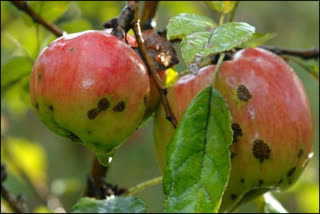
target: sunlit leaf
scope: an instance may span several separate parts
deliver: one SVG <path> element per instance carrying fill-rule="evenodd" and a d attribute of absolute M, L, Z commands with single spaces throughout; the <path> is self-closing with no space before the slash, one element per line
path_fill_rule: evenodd
<path fill-rule="evenodd" d="M 298 199 L 298 203 L 301 208 L 301 210 L 303 210 L 307 213 L 319 213 L 319 183 L 315 184 L 311 184 L 302 186 L 304 187 L 299 191 L 299 194 L 297 194 Z"/>
<path fill-rule="evenodd" d="M 172 68 L 170 68 L 166 70 L 166 87 L 170 87 L 169 86 L 174 84 L 177 81 L 178 77 L 178 73 Z"/>
<path fill-rule="evenodd" d="M 56 20 L 65 12 L 69 5 L 70 1 L 28 1 L 29 6 L 38 14 L 45 20 L 49 22 L 53 22 Z"/>
<path fill-rule="evenodd" d="M 254 33 L 252 37 L 247 41 L 242 43 L 239 47 L 242 48 L 253 48 L 263 44 L 267 41 L 277 36 L 277 34 L 273 33 Z"/>
<path fill-rule="evenodd" d="M 218 12 L 228 13 L 231 12 L 231 11 L 234 7 L 236 5 L 237 1 L 205 1 L 206 4 L 212 9 Z"/>
<path fill-rule="evenodd" d="M 212 33 L 208 32 L 197 32 L 189 35 L 184 38 L 181 43 L 181 47 L 182 55 L 186 63 L 188 64 L 195 60 L 196 55 L 199 54 L 203 58 L 207 56 L 230 50 L 251 38 L 255 30 L 253 26 L 243 22 L 229 22 L 217 27 Z"/>
<path fill-rule="evenodd" d="M 70 33 L 74 33 L 78 32 L 92 29 L 92 27 L 89 21 L 85 19 L 81 18 L 77 19 L 75 19 L 69 22 L 67 22 L 61 25 L 62 30 L 63 29 L 70 34 Z"/>
<path fill-rule="evenodd" d="M 194 14 L 183 13 L 170 19 L 168 24 L 167 27 L 167 39 L 170 40 L 178 38 L 182 39 L 184 37 L 190 34 L 197 32 L 210 32 L 216 27 L 216 23 L 211 19 L 207 17 L 201 16 Z"/>
<path fill-rule="evenodd" d="M 103 200 L 97 200 L 93 198 L 92 198 L 84 197 L 86 198 L 82 198 L 73 206 L 72 211 L 72 213 L 145 213 L 146 211 L 144 203 L 138 198 L 136 197 L 116 197 L 110 198 Z"/>
<path fill-rule="evenodd" d="M 200 212 L 209 213 L 218 211 L 220 204 L 222 195 L 228 181 L 231 164 L 230 163 L 230 155 L 228 147 L 232 142 L 231 116 L 225 101 L 218 91 L 210 87 L 198 94 L 188 107 L 173 136 L 167 147 L 168 151 L 167 159 L 163 179 L 163 187 L 166 198 L 164 206 L 167 213 L 187 212 L 191 213 Z"/>
<path fill-rule="evenodd" d="M 32 62 L 26 57 L 14 57 L 9 61 L 1 66 L 1 94 L 5 93 L 8 90 L 15 84 L 22 80 L 22 79 L 30 74 L 32 70 Z"/>
<path fill-rule="evenodd" d="M 25 173 L 35 185 L 46 182 L 47 178 L 47 159 L 46 154 L 44 150 L 40 145 L 23 138 L 9 137 L 5 139 L 5 149 L 8 153 L 4 152 L 4 157 L 1 157 L 7 164 L 9 172 L 17 176 L 20 176 L 17 167 Z"/>

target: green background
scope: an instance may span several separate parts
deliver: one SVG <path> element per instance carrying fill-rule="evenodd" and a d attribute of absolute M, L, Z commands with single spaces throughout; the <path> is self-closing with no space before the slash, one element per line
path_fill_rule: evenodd
<path fill-rule="evenodd" d="M 23 193 L 33 211 L 46 211 L 33 191 L 30 184 L 23 178 L 27 175 L 40 192 L 45 195 L 47 190 L 51 191 L 47 206 L 53 211 L 59 211 L 57 203 L 57 197 L 66 210 L 70 211 L 71 207 L 81 196 L 94 154 L 86 148 L 54 134 L 41 123 L 31 108 L 28 90 L 28 84 L 32 63 L 43 48 L 55 38 L 51 33 L 36 24 L 27 16 L 15 8 L 11 3 L 1 1 L 1 135 L 1 162 L 5 162 L 8 166 L 9 176 L 5 183 L 9 190 L 16 194 Z M 244 2 L 239 3 L 236 15 L 234 20 L 246 22 L 256 27 L 256 32 L 267 33 L 278 33 L 277 37 L 271 40 L 267 44 L 284 48 L 301 49 L 307 49 L 313 47 L 319 47 L 319 2 L 295 1 L 263 2 Z M 151 118 L 131 136 L 120 148 L 114 157 L 112 166 L 107 177 L 108 181 L 121 187 L 131 187 L 143 181 L 161 175 L 157 165 L 154 152 L 152 130 L 153 122 Z M 297 74 L 303 82 L 311 104 L 314 122 L 314 156 L 301 178 L 294 186 L 285 192 L 274 194 L 289 212 L 319 212 L 319 82 L 303 70 L 297 68 Z M 103 29 L 102 24 L 119 14 L 126 2 L 82 2 L 32 2 L 32 7 L 48 20 L 52 21 L 61 28 L 69 33 L 92 29 Z M 167 1 L 160 2 L 157 13 L 157 30 L 163 29 L 171 17 L 183 12 L 196 14 L 211 17 L 217 21 L 219 15 L 211 10 L 202 2 Z M 163 195 L 161 185 L 157 185 L 137 194 L 146 204 L 149 212 L 162 212 Z M 244 212 L 257 212 L 254 203 L 249 203 L 238 210 Z M 4 87 L 6 79 L 13 80 Z M 15 76 L 19 70 L 23 75 Z M 2 205 L 0 210 L 6 209 Z"/>

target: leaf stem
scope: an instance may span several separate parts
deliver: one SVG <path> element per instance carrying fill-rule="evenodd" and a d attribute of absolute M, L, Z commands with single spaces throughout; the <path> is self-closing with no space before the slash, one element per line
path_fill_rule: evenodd
<path fill-rule="evenodd" d="M 123 194 L 126 196 L 130 196 L 135 194 L 151 186 L 158 184 L 162 182 L 162 176 L 161 176 L 154 178 L 141 183 L 136 185 L 136 186 L 129 188 L 127 192 Z"/>
<path fill-rule="evenodd" d="M 216 66 L 215 71 L 213 75 L 212 82 L 212 86 L 214 89 L 215 83 L 215 81 L 217 76 L 222 64 L 224 57 L 225 57 L 225 53 L 223 52 L 222 54 L 221 52 Z"/>

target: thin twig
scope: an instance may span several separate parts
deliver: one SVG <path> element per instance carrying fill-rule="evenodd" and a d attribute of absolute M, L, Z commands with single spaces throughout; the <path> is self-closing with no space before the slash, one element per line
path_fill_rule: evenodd
<path fill-rule="evenodd" d="M 12 195 L 4 185 L 3 183 L 6 179 L 7 175 L 6 169 L 6 165 L 2 164 L 1 165 L 1 194 L 2 198 L 6 201 L 13 210 L 14 211 L 18 213 L 29 213 L 29 210 L 22 195 L 20 195 L 16 198 Z"/>
<path fill-rule="evenodd" d="M 138 17 L 138 6 L 136 2 L 134 1 L 128 1 L 128 6 L 132 8 L 133 8 L 134 12 L 133 27 L 132 27 L 137 41 L 139 50 L 146 63 L 148 70 L 151 74 L 152 78 L 154 79 L 163 104 L 166 112 L 166 117 L 172 124 L 176 129 L 178 123 L 170 107 L 167 97 L 166 98 L 167 91 L 166 87 L 162 86 L 162 83 L 153 64 L 152 60 L 150 57 L 146 48 L 141 34 L 140 21 Z"/>
<path fill-rule="evenodd" d="M 319 48 L 314 48 L 305 50 L 301 50 L 287 49 L 270 46 L 262 45 L 259 47 L 270 51 L 278 55 L 287 55 L 299 57 L 306 60 L 311 59 L 315 59 L 319 58 Z"/>
<path fill-rule="evenodd" d="M 29 15 L 33 20 L 33 21 L 42 25 L 58 37 L 62 36 L 63 35 L 63 31 L 55 25 L 51 24 L 46 21 L 31 8 L 28 5 L 26 1 L 9 1 L 20 10 L 23 11 Z"/>
<path fill-rule="evenodd" d="M 155 15 L 159 1 L 145 1 L 141 17 L 141 21 L 140 23 L 143 28 L 143 29 L 147 29 L 151 28 L 152 30 L 153 26 L 152 27 L 151 23 Z"/>
<path fill-rule="evenodd" d="M 123 194 L 125 196 L 130 196 L 136 194 L 136 193 L 141 191 L 151 186 L 158 184 L 162 182 L 162 176 L 160 176 L 155 178 L 154 178 L 141 183 L 136 185 L 136 186 L 129 188 L 128 191 Z"/>

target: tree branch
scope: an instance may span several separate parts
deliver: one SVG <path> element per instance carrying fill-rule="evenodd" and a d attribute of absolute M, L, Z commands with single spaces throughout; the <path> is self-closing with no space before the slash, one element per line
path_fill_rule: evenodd
<path fill-rule="evenodd" d="M 133 29 L 138 45 L 139 50 L 142 55 L 142 56 L 146 63 L 148 70 L 150 73 L 156 84 L 157 89 L 159 93 L 166 112 L 166 117 L 172 124 L 176 129 L 178 123 L 170 107 L 167 97 L 166 98 L 167 91 L 166 87 L 162 86 L 162 83 L 153 64 L 151 57 L 150 57 L 146 48 L 141 34 L 140 21 L 138 17 L 138 6 L 136 2 L 134 1 L 128 1 L 128 6 L 132 7 L 134 12 L 134 16 L 132 29 Z"/>
<path fill-rule="evenodd" d="M 9 205 L 13 210 L 14 211 L 18 213 L 29 213 L 29 209 L 27 207 L 24 199 L 21 194 L 16 198 L 13 196 L 3 184 L 7 176 L 6 167 L 4 164 L 1 164 L 1 195 L 3 199 L 7 201 Z"/>
<path fill-rule="evenodd" d="M 31 8 L 28 5 L 26 1 L 10 1 L 13 5 L 30 16 L 33 20 L 33 21 L 42 25 L 58 37 L 62 36 L 63 35 L 63 31 L 55 25 L 51 24 L 46 21 Z"/>
<path fill-rule="evenodd" d="M 143 30 L 148 29 L 152 29 L 156 26 L 152 26 L 153 19 L 155 15 L 159 1 L 145 1 L 141 17 L 141 21 L 140 23 L 143 29 Z"/>
<path fill-rule="evenodd" d="M 311 59 L 315 59 L 319 58 L 319 48 L 315 48 L 304 50 L 302 50 L 286 49 L 270 46 L 260 45 L 259 47 L 270 51 L 278 55 L 287 55 L 299 57 L 306 60 Z"/>

